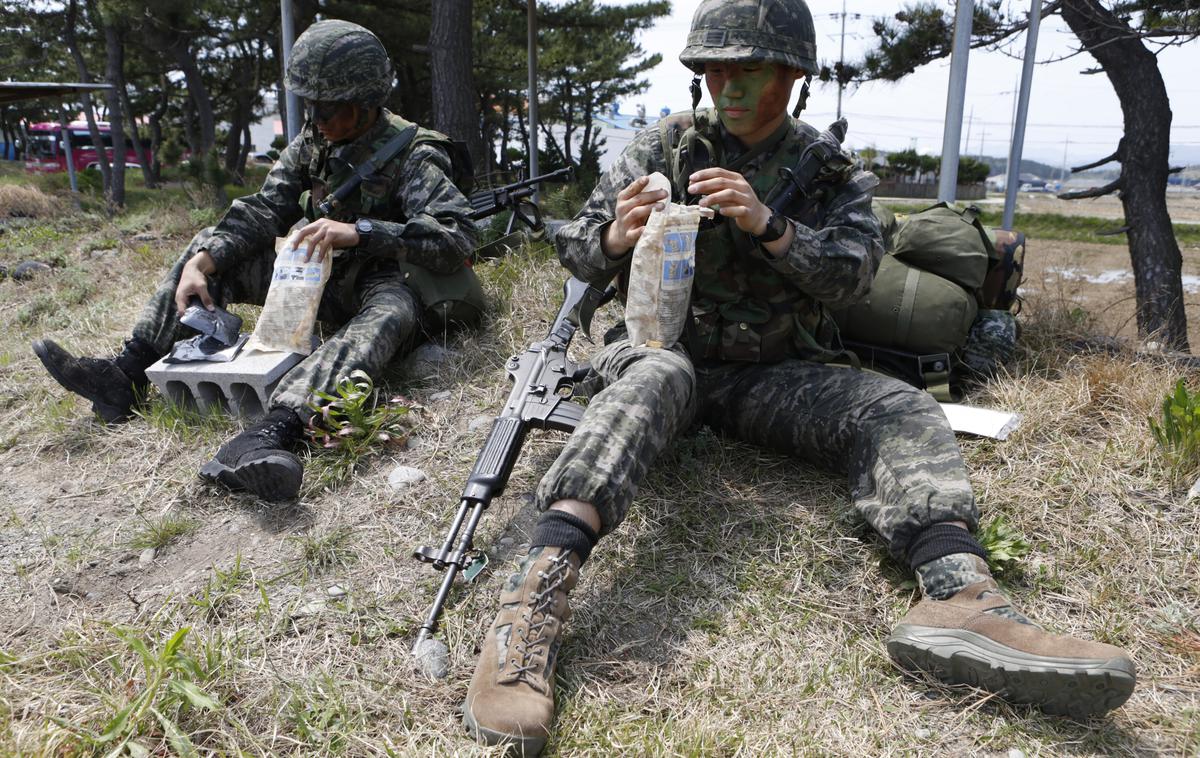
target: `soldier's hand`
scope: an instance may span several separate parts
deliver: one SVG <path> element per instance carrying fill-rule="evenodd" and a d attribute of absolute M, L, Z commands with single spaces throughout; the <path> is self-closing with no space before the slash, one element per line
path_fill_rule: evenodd
<path fill-rule="evenodd" d="M 360 237 L 353 224 L 335 221 L 327 218 L 321 218 L 303 227 L 297 232 L 293 241 L 294 247 L 299 248 L 302 242 L 307 239 L 308 250 L 304 258 L 306 262 L 313 258 L 319 263 L 330 250 L 354 247 L 359 244 Z"/>
<path fill-rule="evenodd" d="M 709 168 L 690 174 L 688 194 L 703 195 L 698 205 L 714 208 L 723 216 L 732 218 L 741 230 L 750 234 L 760 234 L 765 231 L 771 214 L 770 208 L 759 200 L 754 190 L 742 175 L 722 168 Z"/>
<path fill-rule="evenodd" d="M 188 301 L 193 297 L 199 297 L 205 308 L 213 310 L 214 302 L 208 290 L 206 274 L 215 273 L 215 265 L 211 257 L 205 251 L 201 251 L 185 262 L 175 294 L 175 301 L 178 315 L 182 316 L 188 305 Z"/>
<path fill-rule="evenodd" d="M 649 179 L 646 175 L 627 185 L 617 196 L 614 220 L 606 229 L 601 241 L 602 251 L 609 257 L 618 258 L 628 252 L 637 242 L 652 211 L 664 207 L 663 202 L 669 199 L 669 192 L 662 190 L 643 192 Z"/>

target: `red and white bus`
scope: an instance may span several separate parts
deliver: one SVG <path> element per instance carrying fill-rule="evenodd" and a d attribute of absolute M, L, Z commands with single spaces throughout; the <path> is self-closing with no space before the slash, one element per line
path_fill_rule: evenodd
<path fill-rule="evenodd" d="M 25 171 L 47 173 L 66 171 L 67 167 L 66 151 L 62 143 L 61 123 L 43 122 L 30 125 L 27 132 L 29 140 L 28 151 L 25 162 Z M 75 121 L 68 125 L 74 166 L 77 171 L 98 168 L 98 160 L 87 123 L 82 121 Z M 110 128 L 108 122 L 98 122 L 97 126 L 104 142 L 108 159 L 112 161 L 114 154 Z M 134 148 L 127 138 L 125 161 L 128 167 L 140 167 Z M 147 156 L 150 148 L 146 145 Z"/>

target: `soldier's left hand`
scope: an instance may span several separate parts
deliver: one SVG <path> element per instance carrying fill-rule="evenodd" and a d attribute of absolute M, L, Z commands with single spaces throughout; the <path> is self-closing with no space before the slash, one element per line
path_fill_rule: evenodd
<path fill-rule="evenodd" d="M 356 246 L 360 240 L 359 235 L 353 224 L 335 221 L 327 218 L 321 218 L 305 226 L 298 231 L 294 239 L 294 247 L 300 247 L 303 240 L 308 239 L 308 251 L 305 257 L 305 261 L 315 258 L 319 263 L 331 249 L 342 249 Z"/>
<path fill-rule="evenodd" d="M 752 234 L 764 233 L 770 217 L 771 210 L 759 200 L 752 187 L 741 174 L 721 168 L 708 168 L 691 174 L 689 178 L 688 194 L 703 196 L 698 205 L 705 207 L 714 207 L 722 216 L 731 217 L 742 231 Z"/>

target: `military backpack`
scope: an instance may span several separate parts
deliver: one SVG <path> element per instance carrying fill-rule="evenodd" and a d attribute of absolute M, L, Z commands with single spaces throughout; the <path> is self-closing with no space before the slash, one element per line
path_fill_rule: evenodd
<path fill-rule="evenodd" d="M 1014 309 L 1022 273 L 1025 241 L 1024 234 L 983 227 L 975 205 L 963 209 L 941 203 L 907 216 L 896 216 L 877 202 L 873 207 L 883 226 L 886 252 L 867 295 L 861 302 L 833 312 L 844 346 L 858 357 L 866 367 L 892 374 L 928 391 L 941 401 L 955 400 L 965 379 L 990 377 L 1013 356 L 1017 334 Z"/>

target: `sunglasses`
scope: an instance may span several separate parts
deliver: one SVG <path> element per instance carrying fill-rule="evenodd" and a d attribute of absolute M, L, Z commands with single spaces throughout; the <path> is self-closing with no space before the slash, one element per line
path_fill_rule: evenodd
<path fill-rule="evenodd" d="M 308 113 L 309 119 L 314 122 L 328 122 L 335 118 L 347 104 L 339 102 L 327 102 L 304 100 L 305 106 Z"/>

